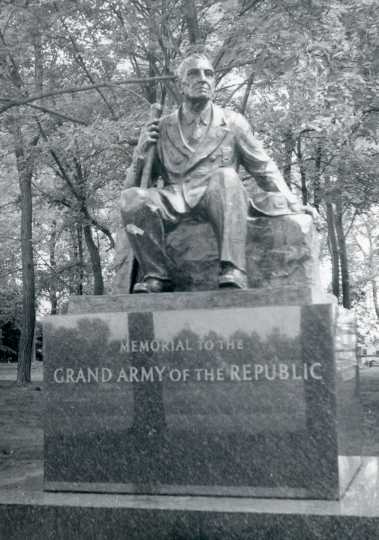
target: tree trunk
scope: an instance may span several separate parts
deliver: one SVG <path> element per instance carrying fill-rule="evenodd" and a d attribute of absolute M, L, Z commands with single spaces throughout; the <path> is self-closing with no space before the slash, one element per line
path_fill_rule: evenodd
<path fill-rule="evenodd" d="M 285 135 L 284 148 L 284 157 L 283 176 L 286 183 L 290 188 L 291 182 L 292 158 L 292 154 L 294 149 L 294 141 L 292 131 L 290 127 Z"/>
<path fill-rule="evenodd" d="M 379 252 L 378 248 L 376 246 L 377 240 L 376 236 L 377 220 L 375 214 L 372 215 L 374 216 L 370 216 L 365 223 L 366 232 L 366 236 L 368 243 L 369 250 L 368 255 L 368 265 L 369 275 L 372 277 L 369 281 L 371 284 L 373 303 L 376 316 L 379 320 L 379 303 L 377 277 L 378 258 Z"/>
<path fill-rule="evenodd" d="M 350 282 L 346 243 L 345 235 L 343 229 L 343 220 L 342 215 L 343 211 L 342 204 L 342 194 L 338 192 L 336 199 L 336 230 L 338 242 L 338 249 L 341 269 L 342 289 L 342 303 L 345 308 L 350 309 L 351 307 Z"/>
<path fill-rule="evenodd" d="M 20 123 L 18 117 L 13 117 L 11 122 L 14 139 L 16 160 L 19 180 L 21 207 L 21 244 L 22 266 L 23 292 L 23 305 L 21 327 L 21 334 L 18 353 L 17 384 L 23 384 L 31 382 L 31 364 L 33 355 L 33 351 L 35 324 L 35 283 L 33 253 L 32 234 L 32 174 L 31 157 L 27 158 Z"/>
<path fill-rule="evenodd" d="M 197 10 L 194 0 L 183 0 L 182 7 L 187 26 L 189 42 L 192 44 L 194 44 L 200 41 L 201 37 L 198 21 Z"/>
<path fill-rule="evenodd" d="M 303 160 L 303 156 L 301 142 L 301 137 L 300 135 L 297 141 L 297 154 L 301 181 L 302 203 L 307 206 L 309 200 L 308 191 L 306 183 L 306 172 Z"/>
<path fill-rule="evenodd" d="M 79 264 L 78 268 L 78 272 L 77 293 L 79 295 L 83 295 L 84 268 L 83 242 L 83 229 L 82 224 L 77 224 L 77 231 L 78 263 Z"/>
<path fill-rule="evenodd" d="M 315 170 L 313 186 L 314 198 L 314 207 L 319 211 L 321 200 L 321 167 L 322 151 L 322 147 L 319 141 L 316 148 L 315 165 Z"/>
<path fill-rule="evenodd" d="M 34 138 L 34 142 L 26 143 L 23 138 L 21 117 L 18 113 L 9 117 L 9 125 L 11 129 L 14 141 L 14 146 L 20 190 L 21 214 L 21 246 L 23 293 L 23 305 L 21 325 L 21 332 L 18 355 L 17 378 L 18 385 L 31 382 L 31 364 L 33 356 L 35 327 L 35 283 L 32 236 L 32 185 L 33 163 L 32 148 L 37 142 L 39 138 Z M 1 45 L 8 55 L 6 65 L 8 65 L 8 75 L 14 86 L 21 95 L 27 93 L 21 76 L 19 67 L 12 54 L 12 50 L 5 41 L 2 33 L 0 33 Z M 35 88 L 41 88 L 43 74 L 41 49 L 38 35 L 35 40 Z"/>
<path fill-rule="evenodd" d="M 79 295 L 83 295 L 84 267 L 83 244 L 83 228 L 82 223 L 76 223 L 72 225 L 70 232 L 71 232 L 72 246 L 72 257 L 75 264 L 74 268 L 74 272 L 69 285 L 70 294 Z"/>
<path fill-rule="evenodd" d="M 89 224 L 84 224 L 84 235 L 90 258 L 94 280 L 94 295 L 104 295 L 104 286 L 102 274 L 101 262 L 100 258 L 99 251 L 93 239 L 91 227 Z"/>
<path fill-rule="evenodd" d="M 378 291 L 378 287 L 375 277 L 371 282 L 372 287 L 373 299 L 374 307 L 376 315 L 376 316 L 379 320 L 379 304 Z"/>
<path fill-rule="evenodd" d="M 335 219 L 334 212 L 332 204 L 329 201 L 326 205 L 327 215 L 328 239 L 328 243 L 329 251 L 331 256 L 332 270 L 332 292 L 335 297 L 339 300 L 340 290 L 340 271 L 339 262 L 338 245 L 336 233 Z"/>
<path fill-rule="evenodd" d="M 332 292 L 339 300 L 340 292 L 340 271 L 338 247 L 334 210 L 332 202 L 333 196 L 330 180 L 328 176 L 325 177 L 326 197 L 326 211 L 328 234 L 328 246 L 331 257 L 332 269 Z"/>
<path fill-rule="evenodd" d="M 57 225 L 55 220 L 53 220 L 51 228 L 51 232 L 49 246 L 49 262 L 52 276 L 50 285 L 49 290 L 49 294 L 51 306 L 50 314 L 53 315 L 57 313 L 57 307 L 58 303 L 56 281 L 56 263 L 55 252 L 57 236 Z"/>

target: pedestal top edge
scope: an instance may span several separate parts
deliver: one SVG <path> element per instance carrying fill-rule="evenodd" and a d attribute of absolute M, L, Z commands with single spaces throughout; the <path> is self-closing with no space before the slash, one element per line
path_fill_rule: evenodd
<path fill-rule="evenodd" d="M 126 294 L 95 296 L 74 296 L 70 298 L 68 307 L 67 314 L 75 314 L 95 312 L 140 311 L 198 309 L 222 307 L 253 307 L 295 305 L 330 304 L 336 304 L 335 297 L 331 295 L 321 294 L 316 295 L 310 287 L 280 287 L 282 288 L 235 290 L 222 290 L 187 292 L 181 292 L 142 294 Z"/>

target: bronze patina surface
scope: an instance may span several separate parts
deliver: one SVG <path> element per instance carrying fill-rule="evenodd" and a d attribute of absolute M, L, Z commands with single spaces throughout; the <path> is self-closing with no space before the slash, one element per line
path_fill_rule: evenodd
<path fill-rule="evenodd" d="M 179 109 L 161 119 L 149 121 L 142 131 L 127 178 L 126 187 L 121 196 L 121 210 L 122 220 L 140 269 L 140 282 L 134 285 L 133 292 L 153 292 L 169 291 L 175 288 L 169 271 L 170 261 L 166 247 L 166 239 L 169 232 L 185 219 L 194 218 L 211 223 L 217 242 L 219 266 L 218 287 L 246 288 L 248 284 L 246 273 L 246 253 L 247 219 L 251 209 L 268 216 L 284 215 L 299 211 L 300 207 L 296 197 L 289 189 L 273 160 L 266 153 L 254 134 L 247 120 L 241 114 L 221 108 L 212 102 L 214 87 L 214 71 L 208 59 L 202 55 L 192 55 L 184 60 L 178 70 L 178 76 L 184 99 Z M 250 198 L 239 176 L 238 171 L 240 164 L 248 171 L 267 195 L 258 199 Z M 141 166 L 146 160 L 147 153 L 154 144 L 154 153 L 150 188 L 140 187 Z M 157 178 L 162 179 L 163 187 L 155 187 Z"/>

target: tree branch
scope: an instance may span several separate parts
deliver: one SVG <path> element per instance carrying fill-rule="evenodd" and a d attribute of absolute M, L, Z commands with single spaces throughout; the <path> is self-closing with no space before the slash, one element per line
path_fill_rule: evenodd
<path fill-rule="evenodd" d="M 247 83 L 244 96 L 242 102 L 240 109 L 240 113 L 244 115 L 246 110 L 247 105 L 249 96 L 250 94 L 254 78 L 254 74 L 252 73 L 251 73 L 247 81 Z"/>
<path fill-rule="evenodd" d="M 89 124 L 85 122 L 64 114 L 52 110 L 46 107 L 32 104 L 27 102 L 26 106 L 39 110 L 48 114 L 50 114 L 59 118 L 63 120 L 69 121 L 74 123 L 86 126 Z"/>
<path fill-rule="evenodd" d="M 0 101 L 9 102 L 0 109 L 0 114 L 15 106 L 20 106 L 49 97 L 51 97 L 68 94 L 90 91 L 100 88 L 112 88 L 132 84 L 140 84 L 146 82 L 170 80 L 177 78 L 173 75 L 160 75 L 160 76 L 140 78 L 133 78 L 128 80 L 111 83 L 97 83 L 97 84 L 80 87 L 74 87 L 48 92 L 18 100 L 14 100 L 6 97 L 0 97 Z"/>
<path fill-rule="evenodd" d="M 249 4 L 240 11 L 238 15 L 241 17 L 242 16 L 248 11 L 253 8 L 258 6 L 261 3 L 266 0 L 252 0 Z"/>
<path fill-rule="evenodd" d="M 92 84 L 95 85 L 95 80 L 87 67 L 82 55 L 76 42 L 71 34 L 70 34 L 66 24 L 63 20 L 62 23 L 66 30 L 74 50 L 74 59 L 82 68 L 87 77 Z M 95 89 L 101 97 L 108 108 L 111 114 L 112 118 L 115 118 L 115 114 L 113 108 L 104 94 L 99 87 Z M 55 3 L 54 3 L 57 13 L 58 11 Z"/>

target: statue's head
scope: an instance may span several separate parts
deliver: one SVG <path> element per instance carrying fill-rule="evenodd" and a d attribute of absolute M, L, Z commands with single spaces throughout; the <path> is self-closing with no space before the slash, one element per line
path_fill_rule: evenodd
<path fill-rule="evenodd" d="M 215 83 L 214 69 L 208 57 L 203 54 L 195 53 L 188 56 L 182 61 L 177 70 L 177 75 L 181 90 L 184 95 L 185 99 L 204 101 L 212 99 L 214 91 Z"/>

